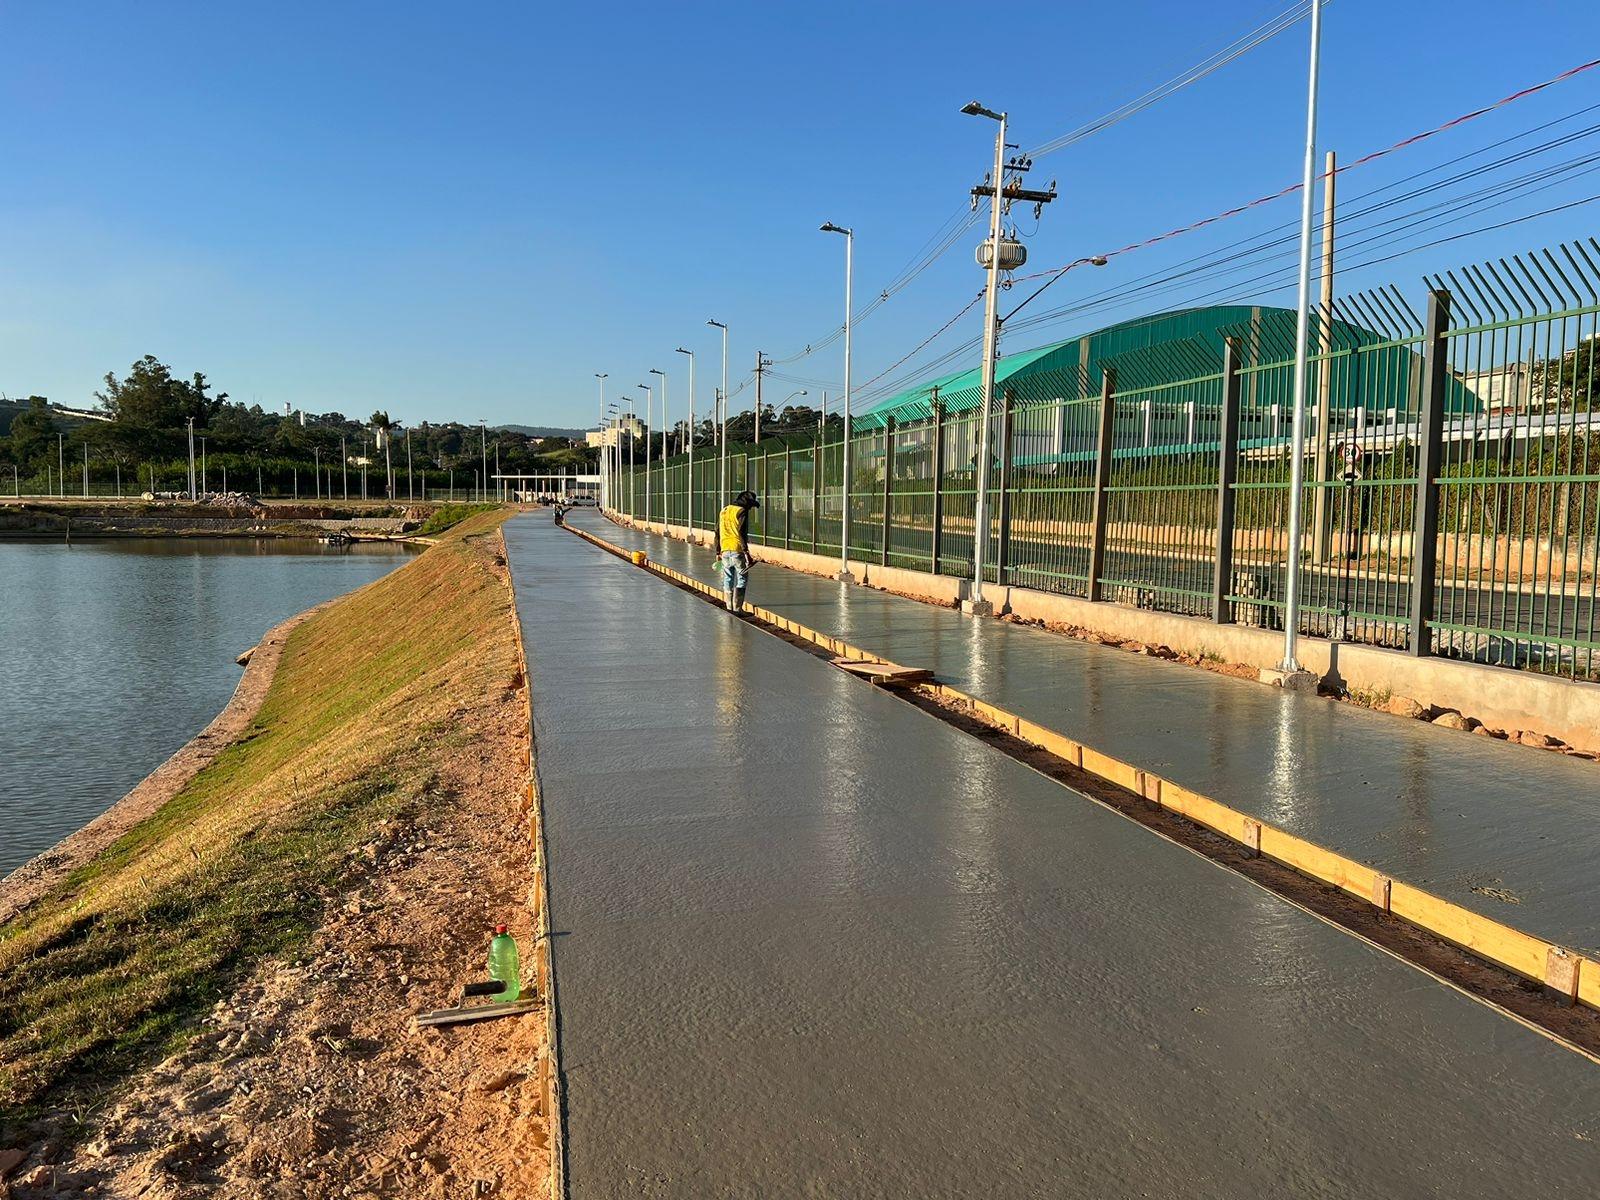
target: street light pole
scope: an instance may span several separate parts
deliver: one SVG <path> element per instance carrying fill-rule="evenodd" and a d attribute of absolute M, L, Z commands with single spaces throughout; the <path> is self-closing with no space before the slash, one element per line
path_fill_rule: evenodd
<path fill-rule="evenodd" d="M 719 510 L 727 504 L 727 462 L 726 427 L 729 384 L 729 330 L 726 324 L 714 319 L 709 319 L 707 325 L 721 329 L 722 335 L 722 364 L 720 402 L 715 420 L 718 434 L 719 454 Z"/>
<path fill-rule="evenodd" d="M 194 421 L 192 415 L 188 420 L 188 439 L 189 493 L 191 501 L 197 499 L 195 472 Z"/>
<path fill-rule="evenodd" d="M 664 533 L 669 523 L 667 496 L 667 485 L 666 462 L 668 454 L 668 429 L 669 425 L 667 376 L 665 372 L 655 368 L 650 368 L 649 373 L 660 377 L 662 397 L 661 412 L 661 454 L 662 462 L 660 471 L 661 515 Z"/>
<path fill-rule="evenodd" d="M 988 279 L 986 294 L 980 425 L 975 502 L 974 506 L 973 579 L 970 597 L 961 608 L 970 615 L 993 615 L 993 605 L 983 599 L 983 575 L 988 546 L 989 522 L 988 495 L 992 451 L 991 440 L 992 402 L 999 327 L 997 318 L 1000 260 L 1000 234 L 1003 205 L 1005 135 L 1007 126 L 1007 114 L 993 112 L 974 102 L 961 109 L 965 114 L 985 116 L 997 121 L 990 221 Z"/>
<path fill-rule="evenodd" d="M 645 525 L 650 525 L 650 410 L 656 396 L 649 384 L 634 384 L 645 396 Z"/>
<path fill-rule="evenodd" d="M 695 504 L 694 455 L 695 417 L 695 355 L 693 351 L 679 346 L 676 352 L 687 355 L 689 360 L 688 423 L 686 441 L 688 486 L 687 515 L 691 541 L 695 527 Z"/>
<path fill-rule="evenodd" d="M 851 390 L 853 303 L 853 230 L 829 222 L 821 225 L 821 231 L 842 234 L 846 239 L 846 271 L 845 292 L 843 430 L 841 496 L 841 568 L 837 577 L 841 582 L 850 583 L 855 581 L 849 569 L 849 520 L 850 512 Z"/>
<path fill-rule="evenodd" d="M 1306 124 L 1302 188 L 1302 200 L 1290 470 L 1290 501 L 1286 574 L 1283 659 L 1278 669 L 1297 684 L 1313 678 L 1304 670 L 1296 656 L 1300 602 L 1300 551 L 1302 536 L 1302 496 L 1306 432 L 1305 426 L 1308 356 L 1310 286 L 1313 229 L 1316 132 L 1320 54 L 1322 0 L 1312 0 Z"/>
<path fill-rule="evenodd" d="M 481 455 L 482 469 L 478 482 L 478 499 L 480 503 L 484 502 L 486 495 L 487 477 L 488 479 L 487 462 L 486 420 L 480 418 L 481 442 Z"/>

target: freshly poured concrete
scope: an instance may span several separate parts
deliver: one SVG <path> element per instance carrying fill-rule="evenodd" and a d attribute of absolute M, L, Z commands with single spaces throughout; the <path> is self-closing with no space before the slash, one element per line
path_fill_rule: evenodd
<path fill-rule="evenodd" d="M 753 571 L 749 599 L 905 665 L 931 669 L 940 680 L 1496 919 L 1588 953 L 1600 950 L 1600 765 L 1460 733 L 1070 639 L 1031 627 L 967 618 L 949 609 L 761 564 Z M 677 541 L 618 527 L 593 513 L 584 513 L 582 526 L 710 581 L 710 554 Z"/>
<path fill-rule="evenodd" d="M 569 1185 L 572 1197 L 1488 1196 L 1582 1194 L 1600 1174 L 1600 1068 L 953 730 L 533 516 L 510 522 L 507 537 L 528 653 L 547 834 L 567 1107 Z"/>

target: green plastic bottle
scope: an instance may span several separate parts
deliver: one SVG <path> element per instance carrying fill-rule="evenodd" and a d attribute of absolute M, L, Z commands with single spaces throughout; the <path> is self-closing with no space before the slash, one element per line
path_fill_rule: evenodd
<path fill-rule="evenodd" d="M 497 926 L 490 946 L 488 958 L 488 971 L 491 979 L 501 982 L 505 987 L 491 999 L 500 1002 L 509 1002 L 519 1000 L 521 992 L 519 951 L 515 940 L 508 932 L 508 927 L 503 924 Z"/>

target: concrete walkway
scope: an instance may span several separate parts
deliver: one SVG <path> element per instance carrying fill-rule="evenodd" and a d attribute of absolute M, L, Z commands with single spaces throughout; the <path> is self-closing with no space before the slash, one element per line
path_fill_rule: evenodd
<path fill-rule="evenodd" d="M 1076 640 L 1037 628 L 963 617 L 957 611 L 762 564 L 753 571 L 750 599 L 904 665 L 928 668 L 954 686 L 1488 916 L 1592 955 L 1600 951 L 1600 764 L 1452 731 Z M 611 541 L 646 550 L 656 559 L 714 582 L 710 552 L 659 536 L 621 528 L 593 512 L 583 512 L 577 523 Z"/>
<path fill-rule="evenodd" d="M 1600 1174 L 1600 1067 L 1243 881 L 1067 791 L 974 739 L 532 516 L 505 527 L 530 665 L 537 757 L 546 815 L 572 1197 L 1385 1197 L 1583 1194 Z"/>

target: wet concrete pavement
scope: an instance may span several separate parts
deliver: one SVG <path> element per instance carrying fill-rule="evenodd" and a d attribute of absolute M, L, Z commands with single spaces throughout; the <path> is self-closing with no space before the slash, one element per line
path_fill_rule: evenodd
<path fill-rule="evenodd" d="M 953 610 L 762 564 L 752 573 L 750 600 L 905 665 L 929 668 L 942 681 L 1493 918 L 1591 954 L 1600 949 L 1600 770 L 1595 763 L 1460 733 L 1071 639 L 1032 627 L 968 619 Z M 712 582 L 711 555 L 677 541 L 616 526 L 596 513 L 584 512 L 581 526 Z"/>
<path fill-rule="evenodd" d="M 512 520 L 506 531 L 530 665 L 538 762 L 545 808 L 567 1107 L 569 1193 L 576 1197 L 856 1197 L 1580 1195 L 1600 1173 L 1600 1068 L 1232 875 L 1081 799 L 971 738 L 532 516 Z"/>

